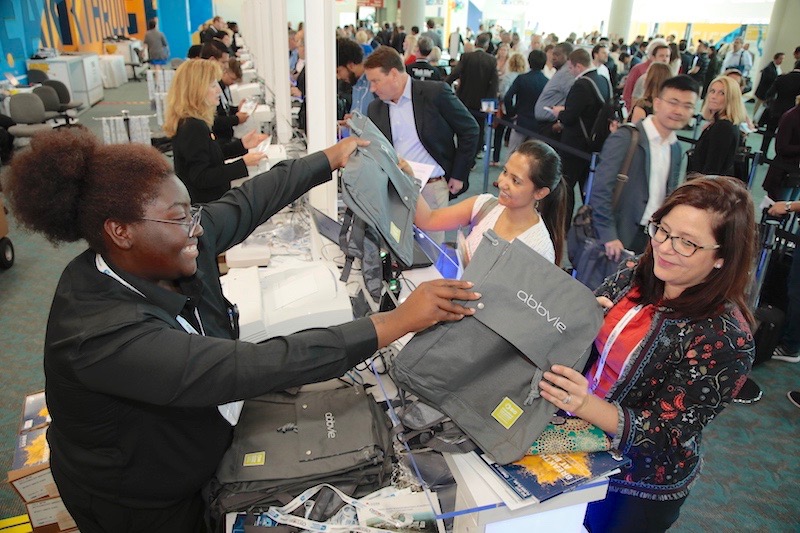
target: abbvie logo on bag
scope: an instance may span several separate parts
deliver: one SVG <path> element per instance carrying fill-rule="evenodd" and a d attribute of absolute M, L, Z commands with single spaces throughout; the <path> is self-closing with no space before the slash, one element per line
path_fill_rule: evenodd
<path fill-rule="evenodd" d="M 561 319 L 561 317 L 551 317 L 549 310 L 542 305 L 542 303 L 536 300 L 533 295 L 530 295 L 521 290 L 517 292 L 517 297 L 538 314 L 544 318 L 548 322 L 552 324 L 554 328 L 562 334 L 566 331 L 566 324 Z"/>
<path fill-rule="evenodd" d="M 327 439 L 336 439 L 335 419 L 334 415 L 330 412 L 325 412 L 325 422 L 327 430 Z"/>

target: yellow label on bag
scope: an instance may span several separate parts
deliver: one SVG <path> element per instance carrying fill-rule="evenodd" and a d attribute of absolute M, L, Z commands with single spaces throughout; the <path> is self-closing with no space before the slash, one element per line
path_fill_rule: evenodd
<path fill-rule="evenodd" d="M 510 429 L 523 413 L 524 411 L 514 402 L 508 397 L 504 397 L 502 401 L 498 405 L 492 412 L 492 417 L 496 419 L 501 425 L 507 429 Z"/>
<path fill-rule="evenodd" d="M 395 241 L 399 243 L 401 239 L 402 234 L 402 230 L 396 225 L 395 226 L 394 222 L 390 222 L 390 232 L 391 236 Z"/>
<path fill-rule="evenodd" d="M 265 452 L 261 451 L 262 452 L 256 452 L 245 454 L 243 462 L 243 467 L 254 466 L 263 466 L 265 463 Z"/>

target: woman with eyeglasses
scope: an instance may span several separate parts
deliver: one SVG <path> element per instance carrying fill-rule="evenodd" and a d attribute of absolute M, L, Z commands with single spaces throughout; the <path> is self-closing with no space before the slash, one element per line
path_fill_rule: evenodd
<path fill-rule="evenodd" d="M 701 468 L 702 429 L 729 404 L 746 379 L 755 353 L 750 327 L 754 320 L 744 300 L 755 248 L 754 207 L 749 193 L 740 181 L 730 177 L 700 177 L 677 188 L 653 214 L 647 228 L 650 240 L 643 255 L 628 261 L 595 292 L 599 303 L 608 310 L 585 374 L 555 364 L 541 383 L 542 396 L 559 408 L 602 428 L 613 440 L 612 445 L 633 460 L 632 466 L 611 478 L 606 500 L 589 504 L 585 524 L 590 532 L 663 532 L 673 524 Z"/>
<path fill-rule="evenodd" d="M 66 507 L 82 532 L 203 532 L 201 488 L 210 480 L 231 441 L 239 400 L 339 376 L 402 335 L 448 320 L 456 320 L 473 312 L 451 301 L 478 299 L 467 282 L 441 280 L 419 286 L 397 309 L 331 328 L 309 330 L 255 344 L 236 340 L 237 317 L 221 291 L 217 255 L 243 240 L 259 225 L 313 187 L 330 180 L 332 171 L 345 165 L 350 153 L 365 142 L 352 138 L 301 159 L 285 161 L 199 209 L 193 209 L 187 189 L 156 149 L 141 145 L 103 145 L 87 131 L 52 130 L 33 137 L 30 148 L 16 155 L 3 190 L 19 223 L 57 243 L 85 240 L 89 247 L 66 267 L 57 286 L 48 321 L 44 350 L 47 404 L 53 420 L 48 431 L 53 477 Z"/>

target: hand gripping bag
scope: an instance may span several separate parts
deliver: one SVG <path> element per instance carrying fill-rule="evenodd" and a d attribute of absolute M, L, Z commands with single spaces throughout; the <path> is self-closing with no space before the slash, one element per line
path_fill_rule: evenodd
<path fill-rule="evenodd" d="M 400 262 L 407 266 L 412 265 L 414 241 L 413 223 L 417 201 L 420 192 L 419 183 L 412 177 L 404 173 L 398 166 L 398 157 L 392 145 L 370 119 L 355 111 L 348 123 L 354 135 L 371 143 L 366 146 L 360 146 L 350 157 L 341 174 L 341 186 L 342 200 L 358 219 L 362 220 L 380 235 L 388 248 Z"/>
<path fill-rule="evenodd" d="M 394 360 L 391 375 L 397 384 L 448 416 L 484 451 L 502 465 L 520 459 L 544 430 L 557 408 L 539 396 L 539 383 L 544 372 L 557 363 L 582 371 L 591 351 L 591 346 L 603 320 L 602 311 L 591 291 L 520 241 L 505 242 L 489 229 L 461 278 L 475 283 L 474 289 L 482 294 L 481 300 L 463 303 L 477 312 L 457 322 L 440 324 L 415 335 Z"/>

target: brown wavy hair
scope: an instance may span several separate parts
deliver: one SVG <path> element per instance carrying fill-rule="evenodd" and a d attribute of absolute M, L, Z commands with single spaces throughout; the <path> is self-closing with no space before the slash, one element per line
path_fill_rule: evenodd
<path fill-rule="evenodd" d="M 85 239 L 91 248 L 99 252 L 105 251 L 104 236 L 104 222 L 109 219 L 125 222 L 133 222 L 143 217 L 145 205 L 156 197 L 160 186 L 173 172 L 162 154 L 152 147 L 139 144 L 127 144 L 103 145 L 89 130 L 77 128 L 43 131 L 32 138 L 30 146 L 14 156 L 4 184 L 4 193 L 16 218 L 23 227 L 42 234 L 55 245 Z"/>
<path fill-rule="evenodd" d="M 194 118 L 204 121 L 210 129 L 213 125 L 216 110 L 216 106 L 208 104 L 206 96 L 210 84 L 220 80 L 222 76 L 221 65 L 215 60 L 190 59 L 180 65 L 175 74 L 167 96 L 167 101 L 163 128 L 168 137 L 173 137 L 176 133 L 181 121 L 188 118 Z"/>
<path fill-rule="evenodd" d="M 755 255 L 756 229 L 753 203 L 750 194 L 740 180 L 732 177 L 699 175 L 675 190 L 652 216 L 652 220 L 658 223 L 677 205 L 686 205 L 713 213 L 713 232 L 716 241 L 720 246 L 714 254 L 725 261 L 720 269 L 713 268 L 706 280 L 683 291 L 678 298 L 664 301 L 664 305 L 673 308 L 675 317 L 708 318 L 720 314 L 726 303 L 736 304 L 752 326 L 754 319 L 745 299 Z M 664 296 L 664 282 L 655 277 L 652 243 L 648 243 L 634 274 L 633 283 L 641 289 L 637 303 L 648 304 L 659 304 Z"/>

